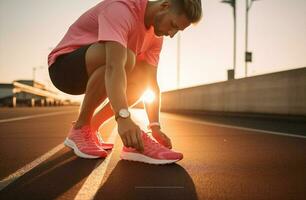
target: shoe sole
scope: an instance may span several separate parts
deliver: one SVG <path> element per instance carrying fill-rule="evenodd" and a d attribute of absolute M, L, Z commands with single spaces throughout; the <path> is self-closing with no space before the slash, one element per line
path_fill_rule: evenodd
<path fill-rule="evenodd" d="M 113 146 L 107 146 L 101 145 L 99 146 L 105 150 L 109 150 L 113 149 Z"/>
<path fill-rule="evenodd" d="M 124 152 L 122 151 L 120 155 L 120 158 L 124 160 L 133 161 L 141 162 L 151 164 L 160 165 L 165 164 L 169 164 L 174 163 L 182 159 L 170 160 L 164 160 L 151 158 L 147 156 L 141 154 L 129 152 Z"/>
<path fill-rule="evenodd" d="M 87 158 L 91 159 L 100 158 L 99 156 L 95 156 L 86 154 L 82 152 L 79 150 L 74 142 L 68 138 L 66 138 L 64 142 L 65 145 L 70 148 L 73 149 L 75 154 L 79 157 L 83 158 Z"/>

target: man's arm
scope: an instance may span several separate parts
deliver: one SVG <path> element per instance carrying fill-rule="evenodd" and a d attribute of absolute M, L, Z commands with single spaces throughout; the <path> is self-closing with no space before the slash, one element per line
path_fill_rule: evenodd
<path fill-rule="evenodd" d="M 116 114 L 121 108 L 128 108 L 127 98 L 126 96 L 127 80 L 125 68 L 126 63 L 127 59 L 127 49 L 119 43 L 111 41 L 105 42 L 106 48 L 106 63 L 105 82 L 106 92 L 113 110 Z M 133 147 L 139 150 L 139 151 L 143 151 L 143 145 L 141 137 L 141 132 L 139 127 L 133 122 L 131 118 L 123 119 L 118 117 L 118 131 L 123 143 L 127 147 Z"/>
<path fill-rule="evenodd" d="M 159 124 L 160 105 L 161 99 L 160 89 L 158 85 L 157 76 L 157 67 L 149 64 L 146 64 L 146 68 L 148 76 L 148 86 L 151 88 L 155 95 L 155 100 L 151 103 L 149 103 L 145 102 L 145 107 L 148 118 L 150 123 L 154 122 L 158 122 Z M 152 134 L 155 139 L 161 144 L 166 147 L 171 149 L 172 148 L 171 139 L 163 132 L 162 131 L 160 126 L 151 126 Z"/>
<path fill-rule="evenodd" d="M 160 103 L 160 89 L 158 85 L 157 78 L 157 67 L 149 64 L 145 62 L 144 64 L 146 69 L 146 72 L 148 76 L 148 86 L 152 91 L 154 93 L 155 97 L 154 101 L 150 103 L 146 102 L 144 102 L 145 106 L 145 109 L 150 123 L 155 122 L 159 122 Z"/>
<path fill-rule="evenodd" d="M 112 108 L 115 113 L 119 111 L 120 109 L 124 108 L 128 108 L 128 105 L 126 95 L 127 79 L 126 77 L 125 66 L 127 59 L 127 49 L 120 44 L 116 42 L 106 42 L 106 62 L 105 83 L 107 95 L 110 101 Z"/>

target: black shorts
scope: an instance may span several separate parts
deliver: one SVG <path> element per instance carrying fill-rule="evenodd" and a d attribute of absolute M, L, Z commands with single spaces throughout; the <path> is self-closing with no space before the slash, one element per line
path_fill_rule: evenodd
<path fill-rule="evenodd" d="M 87 49 L 92 45 L 86 45 L 70 53 L 64 54 L 59 56 L 56 60 L 49 68 L 49 75 L 52 82 L 56 88 L 63 92 L 68 94 L 77 95 L 84 94 L 86 90 L 86 86 L 88 81 L 88 74 L 86 68 L 85 56 Z"/>

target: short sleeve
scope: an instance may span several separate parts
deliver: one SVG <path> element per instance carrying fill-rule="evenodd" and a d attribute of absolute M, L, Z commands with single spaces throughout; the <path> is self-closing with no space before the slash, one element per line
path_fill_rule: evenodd
<path fill-rule="evenodd" d="M 164 38 L 155 38 L 150 46 L 147 50 L 147 51 L 142 54 L 144 55 L 141 55 L 142 59 L 146 60 L 148 63 L 152 65 L 157 67 L 159 62 L 160 53 L 162 49 L 163 39 Z"/>
<path fill-rule="evenodd" d="M 99 14 L 98 21 L 99 25 L 98 40 L 101 41 L 115 41 L 119 43 L 125 47 L 127 47 L 128 40 L 128 36 L 131 30 L 132 30 L 133 24 L 135 24 L 135 18 L 128 8 L 124 3 L 118 2 L 114 2 L 109 5 Z"/>

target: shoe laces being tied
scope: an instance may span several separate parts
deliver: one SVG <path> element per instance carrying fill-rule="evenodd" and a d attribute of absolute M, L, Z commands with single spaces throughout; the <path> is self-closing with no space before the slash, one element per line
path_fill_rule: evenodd
<path fill-rule="evenodd" d="M 81 128 L 81 131 L 84 136 L 84 139 L 92 141 L 94 141 L 92 137 L 92 132 L 90 127 L 89 126 L 85 126 Z"/>
<path fill-rule="evenodd" d="M 90 132 L 92 132 L 90 126 L 88 125 L 84 125 L 86 126 L 81 127 L 81 129 L 80 129 L 82 134 L 83 134 L 85 139 L 89 139 L 91 137 L 92 133 Z M 76 123 L 76 121 L 72 121 L 72 122 L 73 127 Z"/>
<path fill-rule="evenodd" d="M 152 147 L 156 147 L 163 148 L 165 147 L 163 146 L 156 141 L 152 138 L 150 137 L 148 133 L 149 133 L 151 132 L 145 133 L 143 131 L 143 139 L 148 142 L 146 143 Z"/>

